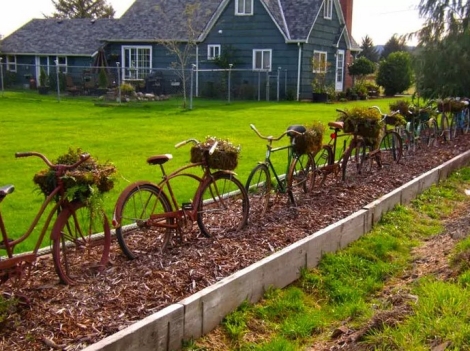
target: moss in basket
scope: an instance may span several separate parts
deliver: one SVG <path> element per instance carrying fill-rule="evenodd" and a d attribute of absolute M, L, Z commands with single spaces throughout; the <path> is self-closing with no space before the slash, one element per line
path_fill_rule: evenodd
<path fill-rule="evenodd" d="M 323 123 L 316 121 L 308 125 L 305 125 L 306 131 L 301 135 L 295 136 L 294 151 L 300 154 L 307 153 L 315 153 L 319 151 L 322 147 L 323 135 L 325 131 L 325 127 Z"/>
<path fill-rule="evenodd" d="M 357 106 L 349 109 L 344 109 L 347 115 L 341 114 L 338 119 L 339 120 L 344 122 L 344 131 L 347 133 L 351 133 L 355 132 L 363 137 L 376 138 L 378 137 L 382 128 L 381 117 L 380 112 L 375 109 L 373 109 L 366 107 L 361 107 Z"/>
<path fill-rule="evenodd" d="M 110 163 L 100 164 L 92 157 L 81 164 L 76 169 L 66 172 L 61 178 L 64 184 L 66 191 L 66 196 L 71 200 L 78 200 L 90 204 L 96 201 L 99 196 L 103 193 L 111 190 L 114 186 L 114 179 L 113 175 L 117 172 L 115 166 Z M 57 181 L 55 172 L 49 169 L 45 169 L 35 174 L 33 180 L 38 186 L 40 191 L 47 197 L 57 186 Z M 70 147 L 69 152 L 59 157 L 52 163 L 68 165 L 76 163 L 84 152 L 79 148 L 75 150 Z"/>
<path fill-rule="evenodd" d="M 196 164 L 203 161 L 204 150 L 209 150 L 217 141 L 217 147 L 213 154 L 209 156 L 208 163 L 209 161 L 209 167 L 215 169 L 221 169 L 232 170 L 236 168 L 238 164 L 238 156 L 240 152 L 240 147 L 235 145 L 227 139 L 222 139 L 208 135 L 204 141 L 196 145 L 191 148 L 191 162 Z"/>

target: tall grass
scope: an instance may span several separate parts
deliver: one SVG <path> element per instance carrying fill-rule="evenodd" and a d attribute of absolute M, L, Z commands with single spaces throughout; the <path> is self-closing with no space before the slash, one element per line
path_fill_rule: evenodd
<path fill-rule="evenodd" d="M 130 182 L 143 179 L 160 181 L 159 169 L 146 163 L 148 157 L 156 154 L 171 153 L 175 158 L 165 165 L 169 172 L 189 161 L 189 146 L 175 149 L 174 144 L 189 138 L 202 139 L 209 135 L 229 139 L 242 148 L 239 165 L 236 171 L 244 184 L 252 167 L 264 157 L 265 145 L 251 130 L 249 125 L 254 124 L 263 135 L 280 135 L 291 124 L 308 124 L 314 121 L 328 122 L 337 119 L 336 107 L 342 109 L 356 105 L 368 106 L 377 105 L 387 112 L 391 99 L 330 104 L 319 104 L 292 102 L 234 102 L 230 104 L 218 101 L 195 100 L 193 110 L 183 110 L 179 100 L 153 102 L 131 103 L 106 107 L 98 106 L 91 98 L 61 98 L 60 102 L 53 96 L 40 95 L 34 92 L 7 92 L 0 99 L 0 116 L 2 135 L 0 185 L 15 184 L 15 192 L 7 197 L 1 205 L 7 228 L 11 237 L 17 237 L 26 230 L 43 199 L 32 181 L 33 175 L 46 166 L 39 158 L 15 159 L 14 154 L 20 151 L 35 151 L 43 153 L 52 160 L 67 152 L 69 148 L 80 148 L 102 162 L 111 161 L 116 165 L 119 174 L 115 189 L 105 196 L 105 210 L 110 216 L 119 192 Z M 193 191 L 187 189 L 189 185 L 175 183 L 177 194 L 187 201 Z M 282 164 L 283 155 L 275 161 Z M 28 243 L 21 250 L 31 249 Z M 280 146 L 288 141 L 281 140 Z"/>

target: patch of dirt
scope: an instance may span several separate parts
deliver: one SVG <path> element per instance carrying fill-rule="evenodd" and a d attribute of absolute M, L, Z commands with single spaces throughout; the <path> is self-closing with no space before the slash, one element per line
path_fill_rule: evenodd
<path fill-rule="evenodd" d="M 297 208 L 288 207 L 286 196 L 278 196 L 264 221 L 250 224 L 247 228 L 228 237 L 206 238 L 200 235 L 196 224 L 178 246 L 170 247 L 163 255 L 156 252 L 132 261 L 126 260 L 114 239 L 112 247 L 110 263 L 103 273 L 77 286 L 60 285 L 49 256 L 37 261 L 27 285 L 15 293 L 28 297 L 29 304 L 21 304 L 10 311 L 0 326 L 0 350 L 80 350 L 134 323 L 155 312 L 192 294 L 329 225 L 353 213 L 372 201 L 421 174 L 470 149 L 470 134 L 448 143 L 442 143 L 429 150 L 418 150 L 400 164 L 381 170 L 376 169 L 359 179 L 346 183 L 330 178 L 323 187 L 305 196 Z M 417 256 L 416 270 L 407 280 L 428 269 L 446 266 L 441 256 L 450 249 L 445 245 L 453 245 L 453 239 L 442 236 L 430 240 L 427 245 L 435 245 L 432 249 Z M 338 334 L 332 347 L 349 345 L 347 339 L 358 340 L 365 331 L 348 329 L 345 324 L 346 329 Z M 404 310 L 396 314 L 379 316 L 370 322 L 370 329 L 384 320 L 394 324 L 408 311 Z M 396 304 L 400 307 L 400 298 L 404 301 L 413 297 L 393 295 L 389 298 L 397 299 Z M 454 223 L 457 229 L 452 231 L 466 233 L 465 224 Z M 1 286 L 4 294 L 10 292 L 8 284 Z M 325 350 L 325 348 L 312 348 L 312 350 Z"/>
<path fill-rule="evenodd" d="M 412 303 L 418 302 L 418 297 L 409 293 L 409 287 L 421 277 L 431 275 L 443 281 L 451 279 L 457 274 L 456 268 L 449 267 L 449 255 L 458 241 L 470 234 L 470 206 L 467 204 L 455 210 L 453 216 L 445 221 L 445 229 L 442 234 L 431 237 L 420 246 L 413 249 L 413 265 L 409 271 L 405 271 L 401 277 L 390 282 L 381 292 L 378 298 L 388 305 L 393 306 L 390 310 L 377 312 L 367 324 L 358 329 L 349 328 L 347 321 L 331 333 L 330 340 L 310 346 L 306 351 L 326 351 L 345 350 L 349 351 L 370 350 L 365 346 L 360 344 L 361 338 L 366 334 L 376 330 L 381 330 L 386 326 L 393 327 L 408 317 L 412 311 Z M 433 345 L 432 351 L 445 350 L 449 343 Z"/>

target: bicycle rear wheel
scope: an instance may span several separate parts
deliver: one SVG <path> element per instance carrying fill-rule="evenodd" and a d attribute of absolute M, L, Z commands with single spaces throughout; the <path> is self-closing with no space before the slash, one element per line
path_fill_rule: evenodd
<path fill-rule="evenodd" d="M 440 122 L 439 134 L 443 139 L 445 141 L 450 141 L 452 138 L 450 127 L 449 117 L 448 117 L 446 112 L 442 112 Z"/>
<path fill-rule="evenodd" d="M 251 172 L 247 180 L 246 186 L 246 190 L 248 194 L 250 207 L 249 216 L 250 219 L 257 220 L 262 219 L 268 210 L 271 190 L 271 182 L 269 170 L 266 164 L 258 164 Z"/>
<path fill-rule="evenodd" d="M 137 183 L 129 186 L 123 191 L 117 201 L 114 213 L 114 218 L 120 224 L 116 229 L 116 236 L 120 247 L 124 254 L 130 259 L 134 259 L 140 256 L 146 255 L 150 252 L 159 249 L 161 253 L 167 245 L 171 237 L 172 233 L 170 228 L 166 228 L 154 226 L 147 226 L 146 222 L 152 214 L 159 214 L 171 212 L 172 209 L 166 195 L 155 185 L 148 183 Z M 161 219 L 163 224 L 174 224 L 174 219 L 172 218 Z"/>
<path fill-rule="evenodd" d="M 239 231 L 246 225 L 248 219 L 249 209 L 249 202 L 248 195 L 245 188 L 234 174 L 222 171 L 212 174 L 212 178 L 202 185 L 198 207 L 197 222 L 199 227 L 204 235 L 208 237 L 227 234 Z"/>
<path fill-rule="evenodd" d="M 322 149 L 314 156 L 314 160 L 315 166 L 313 173 L 313 188 L 318 187 L 324 184 L 326 178 L 330 173 L 336 176 L 339 170 L 339 166 L 335 164 L 335 161 L 333 151 L 331 145 L 323 145 Z"/>
<path fill-rule="evenodd" d="M 304 194 L 312 190 L 315 176 L 315 164 L 313 156 L 309 153 L 298 155 L 294 155 L 288 172 L 286 181 L 289 198 L 291 202 L 294 206 L 298 205 L 303 192 Z"/>
<path fill-rule="evenodd" d="M 88 278 L 104 269 L 109 257 L 111 238 L 110 227 L 109 222 L 105 214 L 101 212 L 91 212 L 90 208 L 84 203 L 76 201 L 72 203 L 60 212 L 54 224 L 51 235 L 53 260 L 55 268 L 61 282 L 65 284 L 75 284 L 84 281 Z"/>
<path fill-rule="evenodd" d="M 363 165 L 367 157 L 367 148 L 365 142 L 361 140 L 352 141 L 352 142 L 344 154 L 341 163 L 342 180 L 345 181 L 350 180 L 355 176 L 362 173 Z"/>
<path fill-rule="evenodd" d="M 379 147 L 380 151 L 380 160 L 381 166 L 389 166 L 395 163 L 399 163 L 402 156 L 403 150 L 402 145 L 402 141 L 400 137 L 397 132 L 391 131 L 387 131 L 380 141 Z"/>
<path fill-rule="evenodd" d="M 411 133 L 405 127 L 402 126 L 398 128 L 398 133 L 402 141 L 403 153 L 402 157 L 406 157 L 412 155 L 415 151 L 415 144 L 414 139 Z"/>

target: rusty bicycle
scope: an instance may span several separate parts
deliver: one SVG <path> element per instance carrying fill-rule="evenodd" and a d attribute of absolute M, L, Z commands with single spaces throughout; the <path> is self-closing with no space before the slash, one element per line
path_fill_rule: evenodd
<path fill-rule="evenodd" d="M 196 222 L 203 235 L 207 237 L 232 233 L 242 229 L 247 222 L 249 207 L 248 197 L 244 187 L 237 178 L 232 169 L 221 169 L 213 170 L 211 159 L 218 146 L 217 140 L 210 147 L 203 150 L 200 160 L 184 165 L 167 175 L 163 165 L 172 159 L 172 154 L 155 155 L 147 159 L 148 165 L 159 165 L 162 175 L 162 180 L 158 183 L 147 181 L 138 181 L 131 184 L 124 189 L 118 198 L 114 209 L 113 223 L 120 248 L 129 259 L 133 259 L 158 249 L 163 252 L 170 242 L 174 244 L 173 239 L 182 241 L 183 230 Z M 191 201 L 180 204 L 177 200 L 172 184 L 176 178 L 189 178 L 197 181 L 197 187 Z M 176 148 L 188 144 L 197 145 L 201 144 L 195 139 L 189 139 L 175 145 Z M 202 168 L 202 174 L 191 172 L 198 168 Z"/>
<path fill-rule="evenodd" d="M 90 154 L 82 154 L 77 162 L 71 165 L 59 164 L 54 164 L 43 154 L 36 152 L 19 152 L 14 155 L 18 158 L 34 156 L 41 158 L 54 174 L 54 179 L 51 180 L 55 185 L 51 193 L 47 196 L 26 232 L 17 238 L 9 237 L 0 211 L 0 229 L 2 237 L 0 244 L 0 250 L 7 252 L 0 257 L 0 284 L 10 280 L 18 285 L 24 282 L 39 256 L 52 253 L 53 263 L 61 283 L 68 284 L 78 283 L 93 274 L 104 269 L 109 257 L 111 239 L 110 226 L 104 211 L 92 212 L 85 202 L 78 199 L 69 199 L 62 177 L 69 171 L 73 170 L 89 159 Z M 15 246 L 29 238 L 37 226 L 40 228 L 39 236 L 32 252 L 15 254 Z M 9 195 L 14 192 L 14 185 L 5 185 L 0 187 L 0 204 Z M 50 236 L 51 248 L 40 249 L 47 232 L 50 227 L 52 227 Z M 43 224 L 39 225 L 41 218 L 46 215 Z"/>

